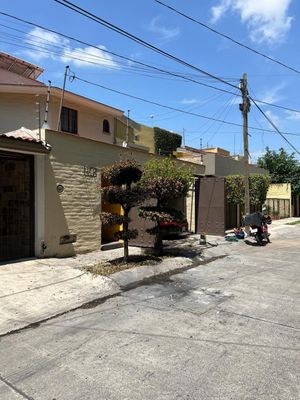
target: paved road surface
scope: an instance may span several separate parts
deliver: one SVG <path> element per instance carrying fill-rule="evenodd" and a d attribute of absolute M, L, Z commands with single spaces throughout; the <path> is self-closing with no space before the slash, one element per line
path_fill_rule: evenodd
<path fill-rule="evenodd" d="M 43 400 L 177 400 L 208 400 L 212 399 L 227 400 L 300 400 L 300 390 L 300 226 L 295 226 L 289 235 L 282 238 L 278 235 L 271 244 L 263 248 L 239 243 L 233 255 L 168 278 L 135 288 L 92 308 L 78 310 L 47 322 L 35 328 L 1 338 L 0 346 L 0 400 L 26 399 Z"/>

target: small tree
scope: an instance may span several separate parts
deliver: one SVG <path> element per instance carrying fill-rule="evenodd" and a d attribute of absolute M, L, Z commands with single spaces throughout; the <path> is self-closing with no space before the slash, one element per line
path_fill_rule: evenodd
<path fill-rule="evenodd" d="M 271 183 L 291 183 L 292 191 L 293 195 L 300 194 L 300 163 L 295 157 L 294 153 L 288 154 L 282 147 L 277 151 L 271 150 L 267 147 L 264 155 L 258 159 L 257 164 L 261 167 L 269 170 L 271 181 Z"/>
<path fill-rule="evenodd" d="M 251 174 L 249 177 L 250 203 L 252 205 L 261 205 L 265 202 L 269 186 L 270 180 L 268 175 L 256 174 Z M 226 194 L 227 202 L 231 204 L 244 204 L 245 196 L 245 184 L 244 177 L 240 175 L 229 175 L 225 177 L 226 189 Z"/>
<path fill-rule="evenodd" d="M 144 166 L 144 173 L 141 181 L 143 186 L 148 194 L 150 198 L 156 199 L 157 202 L 156 206 L 148 207 L 141 207 L 139 213 L 140 217 L 151 221 L 155 223 L 155 227 L 147 231 L 155 236 L 155 250 L 157 254 L 161 254 L 163 250 L 162 234 L 163 232 L 160 226 L 160 222 L 165 222 L 180 219 L 180 213 L 169 206 L 170 200 L 176 199 L 187 195 L 193 177 L 192 170 L 184 166 L 180 166 L 174 161 L 167 157 L 160 159 L 153 159 L 147 162 Z"/>
<path fill-rule="evenodd" d="M 144 201 L 146 197 L 146 193 L 141 186 L 132 186 L 141 179 L 142 173 L 141 167 L 137 163 L 135 160 L 125 160 L 103 169 L 102 177 L 109 182 L 111 186 L 105 187 L 101 190 L 102 197 L 102 201 L 111 204 L 120 204 L 123 211 L 123 215 L 115 214 L 113 213 L 101 212 L 100 216 L 103 224 L 118 225 L 123 225 L 123 229 L 118 231 L 116 234 L 116 238 L 124 240 L 124 261 L 127 262 L 129 253 L 128 248 L 130 239 L 135 239 L 138 235 L 138 231 L 129 229 L 129 222 L 130 224 L 129 214 L 130 210 Z"/>

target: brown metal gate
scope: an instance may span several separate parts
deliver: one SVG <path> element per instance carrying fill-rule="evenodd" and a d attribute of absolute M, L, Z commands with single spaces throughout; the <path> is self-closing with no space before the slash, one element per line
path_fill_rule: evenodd
<path fill-rule="evenodd" d="M 224 236 L 225 232 L 225 181 L 224 177 L 201 177 L 199 180 L 199 184 L 196 185 L 196 222 L 197 220 L 196 229 L 196 233 L 204 232 L 208 234 Z"/>
<path fill-rule="evenodd" d="M 0 152 L 0 260 L 5 260 L 30 257 L 34 255 L 34 191 L 33 156 L 16 154 L 17 153 Z"/>

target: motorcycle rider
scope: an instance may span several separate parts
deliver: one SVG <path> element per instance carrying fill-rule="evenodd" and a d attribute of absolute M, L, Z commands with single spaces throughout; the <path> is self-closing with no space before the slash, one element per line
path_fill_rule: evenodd
<path fill-rule="evenodd" d="M 261 225 L 257 227 L 257 234 L 260 244 L 264 243 L 263 242 L 263 233 L 265 232 L 266 228 L 267 225 L 271 224 L 272 220 L 269 214 L 268 213 L 267 207 L 265 205 L 262 207 L 261 218 Z M 267 236 L 266 238 L 268 243 L 270 243 L 269 235 L 267 231 Z"/>

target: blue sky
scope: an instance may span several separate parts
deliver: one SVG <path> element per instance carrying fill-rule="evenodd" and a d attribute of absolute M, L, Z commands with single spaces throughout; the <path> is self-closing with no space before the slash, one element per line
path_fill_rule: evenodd
<path fill-rule="evenodd" d="M 71 11 L 52 0 L 43 0 L 43 9 L 39 0 L 12 0 L 3 3 L 0 11 L 5 12 L 80 39 L 90 44 L 98 46 L 100 50 L 79 44 L 33 27 L 18 23 L 7 17 L 0 16 L 0 46 L 1 50 L 35 63 L 45 69 L 42 79 L 46 84 L 49 78 L 54 86 L 62 86 L 65 65 L 69 65 L 75 76 L 124 92 L 172 107 L 239 124 L 243 121 L 238 106 L 239 98 L 233 94 L 222 93 L 182 79 L 149 71 L 142 70 L 133 63 L 125 62 L 102 51 L 101 48 L 170 71 L 182 74 L 193 79 L 237 93 L 238 89 L 223 84 L 153 52 L 106 28 Z M 254 98 L 300 110 L 300 75 L 250 52 L 174 13 L 152 0 L 139 0 L 101 2 L 77 0 L 76 4 L 162 49 L 237 86 L 243 73 L 248 73 L 249 92 Z M 299 44 L 300 30 L 300 3 L 296 0 L 216 0 L 183 2 L 179 0 L 164 0 L 167 4 L 258 50 L 299 70 L 300 66 L 300 48 Z M 242 153 L 242 128 L 172 111 L 113 93 L 76 80 L 67 83 L 67 89 L 121 109 L 125 111 L 130 110 L 130 117 L 139 122 L 160 127 L 181 133 L 185 129 L 185 144 L 199 148 L 201 137 L 203 146 L 219 146 L 236 153 Z M 262 105 L 263 109 L 282 131 L 299 134 L 286 136 L 300 151 L 300 114 Z M 267 145 L 275 150 L 282 146 L 292 152 L 289 146 L 278 134 L 249 129 L 250 154 L 254 162 Z M 249 126 L 273 129 L 253 105 L 249 117 Z"/>

